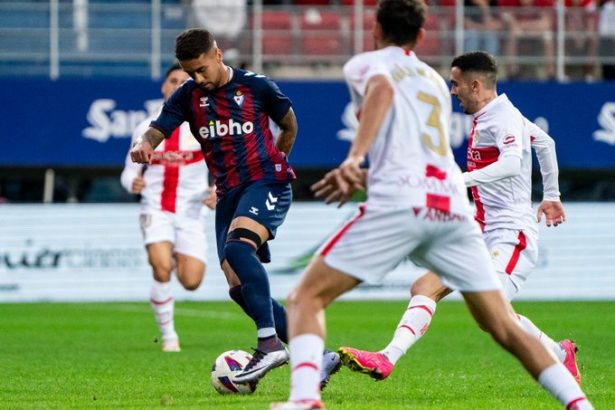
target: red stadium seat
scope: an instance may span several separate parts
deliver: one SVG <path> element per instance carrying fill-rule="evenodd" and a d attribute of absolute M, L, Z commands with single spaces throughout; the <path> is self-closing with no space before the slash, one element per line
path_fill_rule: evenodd
<path fill-rule="evenodd" d="M 416 47 L 415 51 L 419 58 L 426 57 L 438 56 L 445 52 L 442 48 L 442 43 L 440 40 L 440 28 L 437 14 L 427 14 L 424 26 L 426 33 L 424 40 Z"/>
<path fill-rule="evenodd" d="M 285 11 L 269 10 L 264 10 L 262 16 L 263 38 L 263 53 L 266 55 L 288 55 L 292 54 L 293 50 L 292 25 L 292 18 L 291 14 Z"/>
<path fill-rule="evenodd" d="M 340 18 L 338 12 L 321 11 L 312 8 L 307 10 L 302 14 L 300 23 L 302 42 L 302 49 L 305 54 L 311 56 L 339 56 L 342 52 L 342 38 Z"/>

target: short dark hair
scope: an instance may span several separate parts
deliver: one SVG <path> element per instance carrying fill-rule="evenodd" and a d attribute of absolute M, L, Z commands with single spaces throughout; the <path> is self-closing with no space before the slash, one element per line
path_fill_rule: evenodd
<path fill-rule="evenodd" d="M 425 21 L 426 7 L 424 0 L 381 0 L 378 5 L 377 14 L 377 20 L 381 27 L 383 34 L 383 40 L 390 42 L 396 45 L 415 44 L 419 32 Z"/>
<path fill-rule="evenodd" d="M 177 62 L 175 63 L 167 69 L 166 73 L 164 78 L 167 79 L 171 74 L 173 72 L 177 70 L 183 70 L 183 69 L 179 63 Z"/>
<path fill-rule="evenodd" d="M 184 31 L 176 37 L 175 54 L 176 58 L 181 61 L 199 58 L 202 54 L 206 54 L 215 46 L 215 40 L 213 36 L 208 30 L 193 28 Z"/>
<path fill-rule="evenodd" d="M 498 70 L 495 58 L 490 54 L 484 51 L 473 51 L 458 56 L 454 58 L 451 64 L 451 68 L 456 67 L 463 73 L 473 72 L 485 75 L 485 85 L 491 88 L 495 87 L 497 79 L 497 72 Z"/>

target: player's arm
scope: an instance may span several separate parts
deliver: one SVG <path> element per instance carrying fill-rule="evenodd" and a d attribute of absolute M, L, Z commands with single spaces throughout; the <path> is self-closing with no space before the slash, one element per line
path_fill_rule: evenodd
<path fill-rule="evenodd" d="M 463 173 L 464 182 L 467 187 L 470 187 L 486 183 L 494 182 L 502 179 L 516 176 L 521 173 L 521 157 L 510 155 L 503 155 L 499 159 L 493 163 L 481 169 Z"/>
<path fill-rule="evenodd" d="M 277 138 L 276 143 L 276 147 L 281 151 L 285 153 L 288 158 L 295 141 L 298 130 L 298 126 L 296 117 L 292 108 L 289 108 L 288 111 L 277 123 L 280 129 L 280 132 Z"/>
<path fill-rule="evenodd" d="M 360 185 L 364 183 L 365 173 L 360 167 L 363 163 L 368 152 L 379 131 L 392 104 L 394 96 L 394 89 L 389 78 L 383 75 L 375 75 L 368 80 L 366 91 L 362 106 L 361 117 L 355 138 L 352 143 L 350 150 L 346 159 L 339 168 L 343 177 L 350 185 Z M 342 188 L 342 195 L 347 195 L 348 191 Z"/>
<path fill-rule="evenodd" d="M 537 221 L 541 222 L 543 213 L 544 214 L 547 226 L 557 226 L 566 220 L 565 212 L 560 200 L 558 177 L 559 172 L 554 141 L 550 136 L 534 125 L 531 136 L 531 146 L 535 151 L 539 164 L 542 177 L 543 191 L 543 200 L 540 205 L 537 212 Z"/>
<path fill-rule="evenodd" d="M 130 152 L 130 155 L 133 162 L 144 164 L 150 163 L 155 148 L 164 140 L 165 136 L 160 130 L 150 127 L 145 133 L 136 140 Z"/>

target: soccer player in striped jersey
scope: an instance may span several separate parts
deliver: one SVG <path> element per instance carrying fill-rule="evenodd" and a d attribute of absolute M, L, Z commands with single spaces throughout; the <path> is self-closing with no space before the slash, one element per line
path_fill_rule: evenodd
<path fill-rule="evenodd" d="M 565 212 L 560 200 L 558 180 L 558 168 L 553 139 L 533 123 L 521 115 L 505 94 L 497 95 L 496 88 L 497 65 L 493 57 L 483 51 L 468 53 L 456 58 L 452 63 L 451 79 L 452 93 L 460 102 L 464 111 L 474 116 L 473 127 L 468 141 L 467 170 L 463 175 L 466 186 L 471 188 L 476 209 L 475 220 L 479 223 L 497 273 L 503 285 L 505 295 L 510 301 L 518 293 L 534 268 L 538 258 L 538 223 L 545 216 L 547 226 L 557 226 L 565 221 Z M 351 369 L 368 374 L 379 381 L 388 377 L 397 361 L 428 329 L 438 301 L 452 292 L 434 273 L 427 273 L 413 284 L 409 306 L 400 321 L 391 342 L 380 352 L 364 351 L 350 347 L 342 347 L 342 359 Z M 517 314 L 520 326 L 540 340 L 566 367 L 580 384 L 581 376 L 576 361 L 576 345 L 570 340 L 555 341 L 542 331 L 528 318 Z M 535 215 L 531 201 L 531 170 L 532 166 L 531 147 L 536 151 L 543 179 L 543 200 Z"/>
<path fill-rule="evenodd" d="M 208 188 L 207 168 L 199 145 L 192 135 L 186 122 L 173 130 L 169 138 L 159 145 L 154 152 L 152 161 L 146 167 L 135 163 L 127 156 L 121 178 L 121 183 L 128 192 L 141 195 L 140 223 L 149 262 L 153 271 L 153 282 L 150 294 L 150 300 L 161 335 L 163 352 L 180 352 L 179 338 L 174 327 L 174 301 L 170 281 L 173 270 L 179 282 L 187 290 L 196 290 L 203 279 L 206 267 L 206 252 L 207 246 L 204 228 L 205 221 L 204 202 L 212 209 L 215 203 L 215 192 Z M 177 88 L 189 78 L 179 64 L 174 64 L 166 73 L 161 92 L 166 101 Z M 141 136 L 158 114 L 140 123 L 133 132 L 133 141 Z"/>
<path fill-rule="evenodd" d="M 271 297 L 268 276 L 263 264 L 270 261 L 268 241 L 273 240 L 290 207 L 292 196 L 290 183 L 297 177 L 287 160 L 297 134 L 297 122 L 289 98 L 283 94 L 275 83 L 265 76 L 224 64 L 223 55 L 211 33 L 202 29 L 188 29 L 176 38 L 175 54 L 181 65 L 191 78 L 176 91 L 165 104 L 160 115 L 136 143 L 131 152 L 132 160 L 139 163 L 149 163 L 155 147 L 171 134 L 182 122 L 187 121 L 193 134 L 201 146 L 207 166 L 213 177 L 217 189 L 216 226 L 218 256 L 230 288 L 230 296 L 254 320 L 257 330 L 257 348 L 252 360 L 233 381 L 240 383 L 256 382 L 270 370 L 288 361 L 288 352 L 282 343 L 287 341 L 285 308 Z M 339 368 L 339 358 L 336 353 L 325 352 L 323 359 L 332 371 Z M 275 139 L 269 126 L 269 118 L 275 122 L 281 130 Z M 323 372 L 324 382 L 328 379 L 328 372 Z"/>

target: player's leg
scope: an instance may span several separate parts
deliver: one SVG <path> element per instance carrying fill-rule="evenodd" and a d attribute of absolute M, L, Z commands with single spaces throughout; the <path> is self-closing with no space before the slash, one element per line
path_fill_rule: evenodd
<path fill-rule="evenodd" d="M 289 401 L 294 405 L 305 405 L 305 408 L 321 408 L 320 385 L 321 357 L 324 346 L 325 330 L 325 318 L 324 309 L 341 294 L 353 288 L 358 284 L 359 280 L 330 267 L 325 264 L 321 256 L 317 256 L 311 262 L 296 288 L 290 294 L 288 300 L 288 317 L 289 325 L 291 364 L 291 388 Z M 289 404 L 272 405 L 272 409 L 283 408 Z"/>
<path fill-rule="evenodd" d="M 430 248 L 423 255 L 427 265 L 440 276 L 445 285 L 461 291 L 471 312 L 480 326 L 491 334 L 494 339 L 507 350 L 515 355 L 532 376 L 558 400 L 568 408 L 591 409 L 591 405 L 572 376 L 565 368 L 541 342 L 521 327 L 510 304 L 505 298 L 487 249 L 475 223 L 467 220 L 459 222 L 457 226 L 450 224 L 447 231 L 442 230 L 438 241 L 434 241 Z"/>
<path fill-rule="evenodd" d="M 471 313 L 482 328 L 488 331 L 499 344 L 515 356 L 532 376 L 561 403 L 568 409 L 575 409 L 580 410 L 593 408 L 573 376 L 567 370 L 538 339 L 528 334 L 519 324 L 510 305 L 505 299 L 503 293 L 499 291 L 487 291 L 483 292 L 462 292 Z"/>
<path fill-rule="evenodd" d="M 173 267 L 173 260 L 172 256 L 173 248 L 173 244 L 169 242 L 156 242 L 146 245 L 149 262 L 152 267 L 154 278 L 150 294 L 150 302 L 162 339 L 162 350 L 168 352 L 175 352 L 180 350 L 179 345 L 179 339 L 174 327 L 174 298 L 172 293 L 170 280 Z"/>
<path fill-rule="evenodd" d="M 428 271 L 412 285 L 411 292 L 412 296 L 407 309 L 404 313 L 389 344 L 382 350 L 378 352 L 367 351 L 345 346 L 340 347 L 340 355 L 343 363 L 352 370 L 366 374 L 377 380 L 382 380 L 388 377 L 397 361 L 406 353 L 408 349 L 424 335 L 428 328 L 436 308 L 436 303 L 451 292 L 448 288 L 443 285 L 438 276 Z"/>
<path fill-rule="evenodd" d="M 186 290 L 194 291 L 201 285 L 206 269 L 206 263 L 207 243 L 205 235 L 204 219 L 199 219 L 176 216 L 175 220 L 176 224 L 176 238 L 174 250 L 174 256 L 176 264 L 176 275 L 178 280 Z"/>
<path fill-rule="evenodd" d="M 261 261 L 269 262 L 268 241 L 274 238 L 277 229 L 282 223 L 290 206 L 292 195 L 289 184 L 269 183 L 261 182 L 249 186 L 242 193 L 229 228 L 224 248 L 224 256 L 229 265 L 239 278 L 241 285 L 241 295 L 257 327 L 257 350 L 252 360 L 241 373 L 235 376 L 234 381 L 241 383 L 253 382 L 261 378 L 270 370 L 288 361 L 288 354 L 276 332 L 268 275 Z"/>
<path fill-rule="evenodd" d="M 497 229 L 483 234 L 490 252 L 493 263 L 499 278 L 503 285 L 505 295 L 508 300 L 512 300 L 518 293 L 535 267 L 538 256 L 538 247 L 536 234 L 532 232 L 507 229 Z M 576 362 L 576 347 L 572 341 L 565 340 L 560 343 L 556 342 L 533 323 L 529 318 L 518 314 L 517 317 L 523 329 L 537 338 L 564 364 L 579 383 L 581 378 Z"/>

